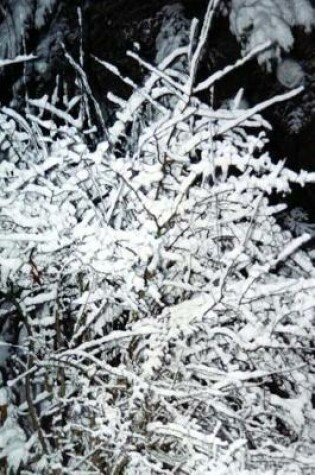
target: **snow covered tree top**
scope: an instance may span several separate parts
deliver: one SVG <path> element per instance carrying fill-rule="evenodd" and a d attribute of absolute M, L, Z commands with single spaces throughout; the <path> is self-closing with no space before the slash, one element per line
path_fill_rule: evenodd
<path fill-rule="evenodd" d="M 230 16 L 230 23 L 231 29 L 241 43 L 243 48 L 244 52 L 250 51 L 258 45 L 268 41 L 273 42 L 273 47 L 263 52 L 259 56 L 259 61 L 268 65 L 273 58 L 280 59 L 282 53 L 290 51 L 294 43 L 294 35 L 292 31 L 293 27 L 298 26 L 302 27 L 308 32 L 315 26 L 315 10 L 309 0 L 232 0 Z"/>

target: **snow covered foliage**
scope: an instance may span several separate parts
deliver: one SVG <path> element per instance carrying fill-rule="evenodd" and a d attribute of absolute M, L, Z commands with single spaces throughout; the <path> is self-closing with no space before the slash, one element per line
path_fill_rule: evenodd
<path fill-rule="evenodd" d="M 155 58 L 157 63 L 158 64 L 170 54 L 175 48 L 186 45 L 189 41 L 190 23 L 188 19 L 184 17 L 183 9 L 183 5 L 174 3 L 176 4 L 169 6 L 163 8 L 160 13 L 162 17 L 162 21 L 160 29 L 156 39 L 156 49 L 157 53 Z"/>
<path fill-rule="evenodd" d="M 298 62 L 291 59 L 286 59 L 282 61 L 277 65 L 276 73 L 278 81 L 284 86 L 289 89 L 297 87 L 303 84 L 304 80 L 305 74 L 302 67 Z"/>
<path fill-rule="evenodd" d="M 268 41 L 272 43 L 273 47 L 260 54 L 258 58 L 260 63 L 266 64 L 270 66 L 271 59 L 275 58 L 280 59 L 282 52 L 287 52 L 291 50 L 294 42 L 294 35 L 292 31 L 293 27 L 298 26 L 303 27 L 306 31 L 310 31 L 314 27 L 315 21 L 315 10 L 309 0 L 232 0 L 230 15 L 230 23 L 231 29 L 243 46 L 244 53 L 250 51 L 258 45 Z"/>
<path fill-rule="evenodd" d="M 0 58 L 12 58 L 19 54 L 23 47 L 23 43 L 31 26 L 38 30 L 44 26 L 46 22 L 46 17 L 51 13 L 56 2 L 56 0 L 41 0 L 34 2 L 31 0 L 6 0 L 1 7 L 1 11 L 3 14 L 3 19 L 0 25 Z"/>
<path fill-rule="evenodd" d="M 176 473 L 202 475 L 312 473 L 314 466 L 315 419 L 312 405 L 315 287 L 315 270 L 307 254 L 299 248 L 310 239 L 307 234 L 293 236 L 278 225 L 275 215 L 286 206 L 271 203 L 271 195 L 289 193 L 291 183 L 305 184 L 315 179 L 311 173 L 289 171 L 281 161 L 273 163 L 267 151 L 266 123 L 258 113 L 271 104 L 293 95 L 296 91 L 243 111 L 235 100 L 233 108 L 217 110 L 197 96 L 237 66 L 221 71 L 196 84 L 197 65 L 211 22 L 214 2 L 210 2 L 198 41 L 175 49 L 156 68 L 130 53 L 149 72 L 143 87 L 136 89 L 127 102 L 120 101 L 121 108 L 105 139 L 92 151 L 86 146 L 83 116 L 71 117 L 70 112 L 77 100 L 63 112 L 44 99 L 30 101 L 26 119 L 6 108 L 0 117 L 2 152 L 0 167 L 0 329 L 10 349 L 0 393 L 0 402 L 7 410 L 0 428 L 0 457 L 10 474 L 91 474 L 138 475 Z M 178 75 L 177 60 L 185 55 L 187 70 Z M 103 62 L 104 67 L 119 75 L 115 67 Z"/>

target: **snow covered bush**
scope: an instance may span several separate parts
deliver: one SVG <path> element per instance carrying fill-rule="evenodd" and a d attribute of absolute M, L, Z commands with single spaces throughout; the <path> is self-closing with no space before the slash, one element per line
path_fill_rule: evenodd
<path fill-rule="evenodd" d="M 211 475 L 285 473 L 311 473 L 314 468 L 313 350 L 315 268 L 301 247 L 310 237 L 306 234 L 295 237 L 280 228 L 275 215 L 286 207 L 271 200 L 290 191 L 290 183 L 304 184 L 315 179 L 312 174 L 291 172 L 282 161 L 273 163 L 266 149 L 268 142 L 264 129 L 270 127 L 258 113 L 267 106 L 296 94 L 298 90 L 242 111 L 237 97 L 231 109 L 216 110 L 198 97 L 245 60 L 196 84 L 198 64 L 213 14 L 211 1 L 197 42 L 175 49 L 156 67 L 146 63 L 134 53 L 128 53 L 149 71 L 143 87 L 137 88 L 127 102 L 111 97 L 122 106 L 106 138 L 92 151 L 87 147 L 82 119 L 52 106 L 46 98 L 30 102 L 26 120 L 7 109 L 0 119 L 4 157 L 0 164 L 0 298 L 0 329 L 12 353 L 4 362 L 6 376 L 0 392 L 8 413 L 0 429 L 0 455 L 9 473 L 34 474 L 206 474 Z M 187 70 L 179 74 L 176 65 L 179 57 L 186 56 Z M 103 61 L 102 65 L 119 76 L 118 70 Z M 61 123 L 57 128 L 52 117 L 56 116 Z M 19 454 L 12 462 L 12 450 Z"/>

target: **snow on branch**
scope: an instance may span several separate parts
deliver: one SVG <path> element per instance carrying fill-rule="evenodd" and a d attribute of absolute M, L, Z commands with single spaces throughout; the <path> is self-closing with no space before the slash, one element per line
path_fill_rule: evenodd
<path fill-rule="evenodd" d="M 299 88 L 243 111 L 236 104 L 233 110 L 214 110 L 210 102 L 194 95 L 252 57 L 251 54 L 225 70 L 219 71 L 193 89 L 198 62 L 218 2 L 210 2 L 198 43 L 175 51 L 156 67 L 143 62 L 135 53 L 131 55 L 148 70 L 142 88 L 127 78 L 122 79 L 134 88 L 128 101 L 113 98 L 120 108 L 109 130 L 108 140 L 100 141 L 92 151 L 85 141 L 84 121 L 43 98 L 28 101 L 33 113 L 22 120 L 13 113 L 0 113 L 0 146 L 4 156 L 0 164 L 0 286 L 0 338 L 19 347 L 14 358 L 6 357 L 1 346 L 0 361 L 9 366 L 8 383 L 0 381 L 0 396 L 9 410 L 5 423 L 0 426 L 0 457 L 16 472 L 16 466 L 8 454 L 19 448 L 18 464 L 28 473 L 77 472 L 83 473 L 172 474 L 179 470 L 186 474 L 266 473 L 274 457 L 283 471 L 289 458 L 296 473 L 306 463 L 314 443 L 308 428 L 315 422 L 312 401 L 314 382 L 311 356 L 314 349 L 314 265 L 308 253 L 309 235 L 295 236 L 277 220 L 277 213 L 285 208 L 283 197 L 294 183 L 305 184 L 314 179 L 314 174 L 289 170 L 284 163 L 269 156 L 266 132 L 258 127 L 267 123 L 258 114 L 273 104 L 300 93 Z M 176 62 L 180 56 L 190 57 L 182 76 Z M 9 391 L 10 381 L 22 399 L 19 407 Z M 102 65 L 119 77 L 116 67 L 102 61 Z M 11 427 L 20 436 L 12 439 Z M 27 138 L 30 129 L 36 140 Z"/>
<path fill-rule="evenodd" d="M 15 58 L 11 59 L 0 59 L 0 68 L 1 68 L 14 64 L 22 63 L 36 60 L 36 56 L 32 55 L 17 55 Z"/>
<path fill-rule="evenodd" d="M 242 66 L 248 62 L 262 52 L 269 49 L 273 44 L 269 41 L 261 45 L 259 45 L 248 53 L 242 58 L 236 61 L 233 65 L 227 66 L 221 71 L 215 73 L 201 83 L 194 87 L 194 94 L 204 90 L 212 87 L 216 82 L 220 80 L 228 74 L 238 68 Z"/>
<path fill-rule="evenodd" d="M 297 96 L 299 94 L 303 91 L 303 87 L 299 87 L 284 94 L 277 95 L 267 100 L 262 102 L 251 108 L 246 110 L 237 118 L 233 122 L 233 120 L 221 128 L 217 133 L 219 134 L 223 134 L 237 126 L 243 123 L 244 121 L 258 113 L 263 111 L 269 107 L 279 102 L 282 102 L 288 100 L 293 97 Z"/>

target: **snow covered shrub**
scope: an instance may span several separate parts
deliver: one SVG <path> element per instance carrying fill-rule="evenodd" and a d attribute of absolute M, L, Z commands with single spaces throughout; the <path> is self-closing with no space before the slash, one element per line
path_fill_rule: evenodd
<path fill-rule="evenodd" d="M 143 85 L 124 103 L 107 137 L 93 152 L 85 145 L 81 122 L 59 111 L 66 124 L 57 128 L 50 122 L 30 116 L 32 142 L 23 141 L 23 153 L 0 162 L 0 271 L 1 287 L 0 328 L 5 328 L 6 343 L 14 345 L 6 364 L 7 379 L 0 390 L 11 408 L 0 431 L 0 455 L 10 473 L 33 474 L 204 474 L 213 475 L 279 473 L 311 473 L 314 467 L 314 411 L 311 404 L 314 379 L 312 372 L 315 270 L 306 253 L 299 248 L 310 239 L 307 234 L 293 238 L 289 231 L 282 230 L 274 216 L 286 206 L 271 204 L 270 195 L 289 193 L 291 183 L 305 184 L 315 178 L 306 172 L 296 173 L 287 169 L 283 162 L 273 163 L 266 149 L 268 143 L 264 129 L 269 125 L 257 114 L 267 106 L 299 92 L 295 91 L 245 110 L 237 108 L 217 110 L 197 97 L 201 91 L 211 90 L 216 82 L 244 60 L 197 84 L 195 80 L 199 59 L 213 15 L 211 1 L 197 45 L 177 48 L 155 68 L 131 53 L 150 72 Z M 19 440 L 19 464 L 8 456 L 13 441 Z M 33 107 L 58 113 L 43 100 L 30 102 Z M 179 75 L 176 65 L 179 57 L 186 56 L 188 68 Z M 119 75 L 117 69 L 103 62 L 104 66 Z"/>

